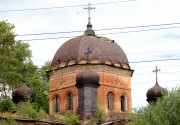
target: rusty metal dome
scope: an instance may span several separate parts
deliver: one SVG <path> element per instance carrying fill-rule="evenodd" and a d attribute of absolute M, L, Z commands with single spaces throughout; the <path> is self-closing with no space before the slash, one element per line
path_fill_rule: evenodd
<path fill-rule="evenodd" d="M 99 77 L 98 73 L 97 73 L 93 71 L 88 70 L 84 70 L 84 71 L 77 74 L 76 77 L 76 84 L 82 84 L 80 83 L 90 84 L 88 83 L 93 84 L 99 84 Z"/>
<path fill-rule="evenodd" d="M 23 84 L 19 87 L 15 89 L 12 93 L 13 102 L 16 103 L 23 102 L 27 100 L 27 97 L 30 97 L 31 100 L 33 100 L 35 95 L 34 91 L 30 88 L 26 86 L 25 82 L 23 80 Z"/>
<path fill-rule="evenodd" d="M 146 94 L 147 98 L 147 100 L 148 102 L 157 101 L 158 98 L 162 97 L 165 93 L 166 89 L 161 87 L 157 82 L 155 85 L 155 86 L 149 89 Z"/>
<path fill-rule="evenodd" d="M 56 69 L 60 67 L 65 67 L 74 64 L 80 64 L 84 61 L 86 65 L 86 63 L 90 63 L 90 64 L 95 62 L 101 64 L 106 64 L 121 67 L 123 67 L 123 65 L 126 65 L 127 68 L 130 69 L 129 65 L 128 60 L 125 53 L 121 47 L 116 43 L 112 40 L 104 37 L 100 37 L 92 35 L 88 35 L 84 34 L 86 35 L 79 36 L 75 38 L 69 40 L 59 47 L 59 48 L 55 54 L 53 60 L 52 59 L 51 69 Z"/>

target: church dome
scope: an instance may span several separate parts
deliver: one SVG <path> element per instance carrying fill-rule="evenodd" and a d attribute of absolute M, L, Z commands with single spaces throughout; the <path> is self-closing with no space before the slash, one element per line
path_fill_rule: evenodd
<path fill-rule="evenodd" d="M 88 33 L 86 30 L 85 35 L 79 36 L 75 38 L 69 40 L 59 47 L 59 48 L 55 54 L 53 60 L 52 59 L 51 69 L 56 69 L 60 67 L 64 67 L 75 64 L 82 64 L 84 61 L 84 64 L 89 63 L 102 64 L 106 64 L 121 67 L 125 67 L 129 69 L 130 68 L 129 65 L 128 60 L 125 53 L 121 47 L 116 43 L 112 40 L 104 37 L 99 37 L 94 35 L 90 35 L 86 34 Z"/>
<path fill-rule="evenodd" d="M 32 89 L 26 86 L 26 85 L 23 81 L 23 84 L 12 92 L 12 94 L 13 102 L 16 103 L 21 102 L 26 100 L 26 96 L 29 96 L 33 99 L 35 95 Z"/>
<path fill-rule="evenodd" d="M 155 86 L 149 89 L 146 94 L 148 103 L 150 101 L 156 101 L 158 97 L 159 99 L 161 97 L 165 94 L 165 90 L 167 90 L 163 88 L 157 83 L 156 82 Z"/>
<path fill-rule="evenodd" d="M 76 83 L 78 84 L 85 83 L 89 84 L 87 83 L 95 84 L 99 84 L 99 77 L 98 73 L 94 72 L 95 71 L 86 70 L 82 72 L 81 72 L 76 75 Z"/>

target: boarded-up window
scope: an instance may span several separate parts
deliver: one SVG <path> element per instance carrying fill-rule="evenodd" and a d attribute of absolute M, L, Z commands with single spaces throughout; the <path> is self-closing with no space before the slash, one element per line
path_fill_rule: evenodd
<path fill-rule="evenodd" d="M 113 110 L 114 108 L 114 96 L 112 92 L 109 92 L 107 96 L 107 101 L 108 99 L 107 103 L 108 101 L 108 110 Z"/>
<path fill-rule="evenodd" d="M 123 94 L 120 99 L 121 101 L 121 111 L 124 112 L 126 111 L 126 98 Z"/>
<path fill-rule="evenodd" d="M 59 96 L 55 96 L 54 99 L 54 112 L 59 112 L 60 110 L 60 101 Z"/>
<path fill-rule="evenodd" d="M 67 110 L 73 110 L 73 96 L 72 92 L 68 92 L 67 97 Z"/>

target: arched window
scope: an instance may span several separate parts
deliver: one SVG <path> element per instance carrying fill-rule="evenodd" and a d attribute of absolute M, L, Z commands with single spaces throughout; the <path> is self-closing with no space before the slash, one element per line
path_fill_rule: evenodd
<path fill-rule="evenodd" d="M 73 93 L 72 92 L 68 92 L 67 95 L 67 110 L 73 110 Z"/>
<path fill-rule="evenodd" d="M 108 110 L 113 110 L 114 108 L 114 96 L 112 92 L 109 92 L 107 96 L 108 106 Z"/>
<path fill-rule="evenodd" d="M 60 110 L 60 101 L 59 96 L 55 96 L 54 99 L 54 112 L 59 112 Z"/>
<path fill-rule="evenodd" d="M 123 95 L 120 97 L 121 105 L 121 111 L 124 112 L 126 111 L 126 99 L 125 95 Z"/>

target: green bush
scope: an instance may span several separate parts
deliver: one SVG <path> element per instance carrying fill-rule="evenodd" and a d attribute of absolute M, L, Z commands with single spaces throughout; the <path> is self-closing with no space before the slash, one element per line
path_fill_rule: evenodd
<path fill-rule="evenodd" d="M 86 119 L 83 119 L 82 123 L 81 121 L 81 124 L 86 125 L 97 125 L 96 121 L 97 122 L 96 120 L 98 120 L 92 117 L 90 118 Z"/>
<path fill-rule="evenodd" d="M 57 121 L 63 123 L 61 122 L 65 122 L 65 117 L 62 115 L 58 115 L 56 116 L 55 117 L 55 118 Z"/>
<path fill-rule="evenodd" d="M 98 120 L 101 122 L 105 122 L 105 113 L 103 109 L 98 108 L 97 111 L 98 116 Z"/>
<path fill-rule="evenodd" d="M 37 119 L 39 116 L 38 112 L 31 103 L 22 103 L 18 105 L 18 107 L 17 114 L 23 117 L 28 117 L 32 118 Z"/>
<path fill-rule="evenodd" d="M 17 122 L 14 120 L 10 118 L 5 120 L 0 121 L 0 125 L 22 125 L 22 124 Z"/>
<path fill-rule="evenodd" d="M 4 99 L 0 100 L 0 112 L 12 112 L 13 111 L 15 107 L 13 101 L 10 99 Z"/>
<path fill-rule="evenodd" d="M 38 112 L 39 119 L 42 118 L 47 118 L 47 115 L 45 111 L 41 108 L 40 108 Z"/>
<path fill-rule="evenodd" d="M 144 107 L 139 107 L 141 108 L 134 109 L 133 114 L 132 112 L 129 116 L 129 119 L 131 119 L 131 122 L 128 122 L 128 125 L 180 125 L 180 87 L 178 88 L 174 88 L 163 96 L 163 98 L 158 99 L 156 105 L 152 104 L 150 104 Z"/>
<path fill-rule="evenodd" d="M 73 125 L 75 124 L 79 124 L 80 123 L 79 116 L 78 117 L 75 113 L 67 112 L 66 111 L 64 118 L 65 122 Z"/>

